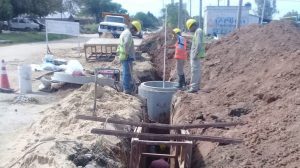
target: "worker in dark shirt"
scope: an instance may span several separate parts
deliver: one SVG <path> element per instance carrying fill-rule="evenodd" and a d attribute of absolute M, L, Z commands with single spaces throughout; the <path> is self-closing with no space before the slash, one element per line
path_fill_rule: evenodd
<path fill-rule="evenodd" d="M 149 168 L 170 168 L 170 166 L 168 162 L 163 159 L 158 159 L 160 160 L 156 160 L 152 161 Z"/>

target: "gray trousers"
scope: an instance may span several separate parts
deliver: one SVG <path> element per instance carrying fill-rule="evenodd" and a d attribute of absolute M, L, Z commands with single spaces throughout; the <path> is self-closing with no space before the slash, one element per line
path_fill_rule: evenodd
<path fill-rule="evenodd" d="M 192 60 L 192 56 L 190 59 L 191 69 L 191 77 L 190 88 L 193 90 L 199 90 L 200 88 L 201 72 L 201 67 L 200 60 L 199 58 L 193 59 Z"/>
<path fill-rule="evenodd" d="M 177 76 L 184 75 L 184 66 L 185 60 L 177 59 L 176 60 L 177 75 L 179 75 Z"/>

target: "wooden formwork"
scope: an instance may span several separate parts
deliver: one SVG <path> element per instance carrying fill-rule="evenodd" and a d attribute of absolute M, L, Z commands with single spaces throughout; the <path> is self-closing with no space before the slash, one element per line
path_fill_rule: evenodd
<path fill-rule="evenodd" d="M 151 123 L 128 121 L 124 120 L 112 119 L 107 119 L 99 117 L 93 116 L 84 116 L 80 115 L 75 117 L 78 119 L 81 119 L 93 121 L 104 122 L 126 125 L 136 126 L 135 132 L 129 132 L 118 130 L 113 130 L 99 129 L 95 128 L 91 130 L 91 133 L 102 135 L 107 135 L 120 136 L 124 137 L 131 138 L 131 150 L 129 168 L 144 168 L 149 166 L 145 161 L 145 158 L 158 158 L 156 159 L 167 158 L 170 164 L 170 168 L 191 168 L 192 151 L 193 141 L 207 141 L 220 143 L 227 144 L 231 144 L 240 143 L 244 141 L 240 139 L 234 139 L 230 138 L 209 136 L 195 135 L 190 135 L 187 129 L 196 128 L 207 128 L 211 127 L 220 128 L 242 124 L 243 123 L 208 123 L 196 124 L 178 125 L 174 125 L 155 123 Z M 169 147 L 170 151 L 166 154 L 152 152 L 148 152 L 147 149 L 148 146 L 159 146 L 162 145 Z M 172 132 L 159 134 L 149 133 L 154 131 L 149 131 L 150 128 L 154 128 L 160 130 L 168 130 Z"/>
<path fill-rule="evenodd" d="M 130 163 L 129 168 L 142 168 L 147 167 L 150 165 L 146 165 L 145 158 L 149 157 L 153 158 L 162 159 L 160 158 L 167 159 L 168 159 L 170 163 L 170 168 L 191 168 L 192 148 L 193 142 L 191 141 L 156 141 L 142 140 L 138 138 L 132 138 L 131 144 L 131 148 Z M 166 146 L 170 148 L 170 150 L 169 154 L 152 153 L 148 153 L 146 149 L 147 149 L 148 146 L 152 146 L 154 145 L 162 145 Z M 134 131 L 141 134 L 142 129 L 143 128 L 139 127 Z M 183 130 L 180 132 L 183 134 L 188 134 L 188 132 Z"/>

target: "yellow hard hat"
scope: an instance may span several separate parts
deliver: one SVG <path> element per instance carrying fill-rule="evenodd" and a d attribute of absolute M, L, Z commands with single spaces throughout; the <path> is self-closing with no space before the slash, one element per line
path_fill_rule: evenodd
<path fill-rule="evenodd" d="M 186 23 L 186 27 L 190 30 L 190 29 L 194 23 L 195 24 L 197 21 L 194 19 L 188 19 Z"/>
<path fill-rule="evenodd" d="M 142 27 L 141 23 L 138 21 L 132 21 L 132 23 L 131 23 L 137 30 L 139 33 L 141 31 Z"/>
<path fill-rule="evenodd" d="M 173 29 L 173 32 L 176 34 L 180 33 L 182 31 L 178 28 L 174 28 L 176 29 Z"/>

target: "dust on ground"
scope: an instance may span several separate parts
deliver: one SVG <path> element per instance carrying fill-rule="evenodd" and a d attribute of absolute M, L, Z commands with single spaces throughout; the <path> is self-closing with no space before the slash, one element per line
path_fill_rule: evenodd
<path fill-rule="evenodd" d="M 109 139 L 90 134 L 91 128 L 95 128 L 104 127 L 101 123 L 76 120 L 75 115 L 80 114 L 91 115 L 93 106 L 93 90 L 91 85 L 87 85 L 78 90 L 74 91 L 77 88 L 69 89 L 62 89 L 57 92 L 50 94 L 36 91 L 41 81 L 33 80 L 33 94 L 25 95 L 13 94 L 7 95 L 5 100 L 0 99 L 0 106 L 5 107 L 3 111 L 6 115 L 0 119 L 6 120 L 3 135 L 0 148 L 1 152 L 0 167 L 75 167 L 78 163 L 82 164 L 87 161 L 86 157 L 92 157 L 88 164 L 92 165 L 97 164 L 101 166 L 116 166 L 110 161 L 112 160 L 121 162 L 116 167 L 125 164 L 126 159 L 122 158 L 128 155 L 123 153 L 129 145 L 123 145 L 125 140 L 113 137 L 108 137 Z M 141 102 L 133 96 L 124 95 L 110 88 L 101 88 L 100 86 L 99 91 L 97 107 L 99 116 L 104 117 L 112 117 L 128 118 L 136 121 L 140 119 L 141 106 Z M 4 58 L 7 60 L 9 77 L 13 88 L 17 88 L 17 66 L 21 63 L 32 63 L 41 64 L 43 57 L 43 48 L 44 44 L 24 44 L 13 47 L 21 49 L 25 47 L 33 48 L 35 49 L 28 53 L 21 50 L 18 51 L 26 53 L 20 59 L 16 53 L 12 52 L 12 45 L 0 50 L 7 51 L 8 55 Z M 118 60 L 111 62 L 97 62 L 87 63 L 84 57 L 82 47 L 79 56 L 76 42 L 69 44 L 60 43 L 50 45 L 51 51 L 56 58 L 62 58 L 68 60 L 75 59 L 79 60 L 86 70 L 93 71 L 94 68 L 101 67 L 120 68 L 121 66 Z M 142 57 L 134 63 L 135 75 L 137 80 L 146 78 L 154 75 L 153 64 Z M 110 129 L 125 129 L 116 125 L 106 124 L 106 127 Z M 33 72 L 33 79 L 43 74 L 39 72 Z M 99 147 L 104 150 L 101 152 L 94 152 L 100 150 Z M 9 127 L 11 123 L 15 127 Z"/>
<path fill-rule="evenodd" d="M 130 130 L 130 127 L 119 126 L 110 124 L 103 125 L 103 123 L 80 120 L 75 119 L 76 115 L 93 115 L 93 108 L 94 86 L 91 84 L 87 84 L 76 90 L 68 96 L 50 108 L 41 112 L 42 118 L 27 129 L 16 145 L 10 151 L 7 155 L 14 153 L 15 158 L 8 160 L 8 163 L 2 162 L 4 167 L 31 167 L 76 167 L 71 161 L 67 161 L 68 156 L 77 153 L 75 149 L 81 146 L 88 148 L 97 143 L 105 143 L 107 150 L 117 149 L 119 155 L 115 154 L 115 158 L 111 158 L 122 165 L 123 162 L 117 156 L 122 155 L 122 149 L 118 145 L 123 140 L 112 136 L 107 139 L 90 133 L 92 128 L 101 128 L 105 127 L 109 129 Z M 135 97 L 118 92 L 111 88 L 107 87 L 99 87 L 97 98 L 97 108 L 96 112 L 97 116 L 120 118 L 135 121 L 141 120 L 142 104 L 140 100 Z"/>
<path fill-rule="evenodd" d="M 191 132 L 206 135 L 243 138 L 245 143 L 237 145 L 219 145 L 214 143 L 202 142 L 197 143 L 198 150 L 194 154 L 194 160 L 193 165 L 207 167 L 297 167 L 300 163 L 300 133 L 299 129 L 300 123 L 300 117 L 299 113 L 300 107 L 300 77 L 299 79 L 300 71 L 300 27 L 291 22 L 281 21 L 275 21 L 265 26 L 253 25 L 242 28 L 215 42 L 208 46 L 207 56 L 203 63 L 203 75 L 201 91 L 197 94 L 189 94 L 182 92 L 177 93 L 173 103 L 174 108 L 173 115 L 173 123 L 182 123 L 187 122 L 192 123 L 220 121 L 241 121 L 246 123 L 245 125 L 233 127 L 228 130 L 222 129 L 191 130 Z"/>

